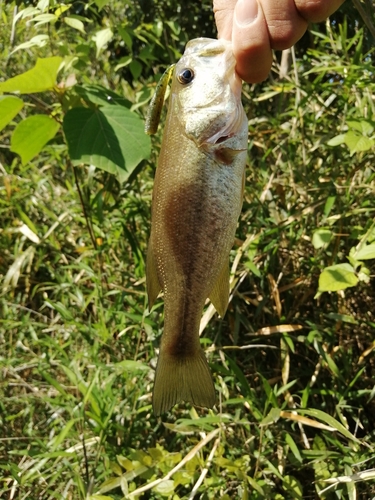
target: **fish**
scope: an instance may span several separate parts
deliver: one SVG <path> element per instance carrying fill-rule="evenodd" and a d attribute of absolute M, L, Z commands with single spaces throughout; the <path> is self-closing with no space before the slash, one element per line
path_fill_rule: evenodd
<path fill-rule="evenodd" d="M 164 326 L 155 375 L 152 400 L 154 414 L 158 416 L 170 410 L 175 404 L 184 401 L 199 407 L 213 408 L 216 401 L 215 387 L 209 366 L 199 339 L 200 320 L 205 303 L 208 297 L 221 317 L 225 315 L 229 299 L 229 256 L 242 206 L 248 138 L 248 122 L 241 100 L 242 81 L 235 72 L 236 63 L 230 42 L 221 39 L 197 38 L 188 42 L 180 60 L 166 71 L 146 121 L 146 132 L 152 133 L 156 131 L 168 78 L 172 80 L 168 108 L 160 153 L 154 181 L 151 211 L 151 229 L 147 252 L 146 277 L 149 311 L 152 308 L 160 292 L 164 293 Z"/>

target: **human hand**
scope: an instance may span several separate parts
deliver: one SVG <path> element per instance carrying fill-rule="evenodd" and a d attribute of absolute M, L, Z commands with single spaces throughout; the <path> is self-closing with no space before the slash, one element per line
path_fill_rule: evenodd
<path fill-rule="evenodd" d="M 266 78 L 271 68 L 272 60 L 272 49 L 283 50 L 289 48 L 299 40 L 305 32 L 309 22 L 319 22 L 324 20 L 337 10 L 344 0 L 213 0 L 215 19 L 218 31 L 218 37 L 232 41 L 234 54 L 237 62 L 236 70 L 241 78 L 250 83 L 260 82 Z"/>

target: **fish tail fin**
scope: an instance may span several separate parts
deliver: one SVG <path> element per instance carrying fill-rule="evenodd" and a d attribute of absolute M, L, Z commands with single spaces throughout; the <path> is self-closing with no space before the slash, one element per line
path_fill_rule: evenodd
<path fill-rule="evenodd" d="M 215 390 L 211 373 L 204 353 L 201 349 L 183 357 L 170 355 L 161 349 L 156 370 L 152 401 L 154 413 L 157 416 L 167 411 L 182 400 L 197 406 L 212 408 L 216 400 Z"/>

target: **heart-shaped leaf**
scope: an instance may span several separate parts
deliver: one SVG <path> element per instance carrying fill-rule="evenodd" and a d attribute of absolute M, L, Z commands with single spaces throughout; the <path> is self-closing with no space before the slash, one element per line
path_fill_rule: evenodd
<path fill-rule="evenodd" d="M 56 79 L 59 68 L 63 58 L 57 56 L 42 59 L 38 58 L 36 64 L 33 69 L 9 79 L 4 82 L 0 83 L 0 92 L 11 92 L 23 94 L 30 93 L 42 92 L 53 89 L 56 83 Z"/>
<path fill-rule="evenodd" d="M 354 268 L 348 263 L 345 263 L 327 267 L 324 269 L 319 278 L 319 292 L 332 291 L 337 291 L 346 289 L 346 288 L 355 286 L 358 282 L 358 277 L 356 276 Z"/>
<path fill-rule="evenodd" d="M 18 113 L 23 107 L 23 101 L 17 97 L 13 96 L 0 96 L 0 130 L 2 130 Z"/>
<path fill-rule="evenodd" d="M 72 162 L 76 165 L 83 163 L 94 165 L 98 168 L 116 175 L 120 182 L 124 182 L 129 176 L 141 160 L 148 158 L 150 151 L 150 138 L 144 134 L 144 124 L 137 114 L 122 106 L 104 106 L 98 109 L 78 108 L 71 109 L 64 118 L 63 127 L 69 149 L 69 154 Z"/>

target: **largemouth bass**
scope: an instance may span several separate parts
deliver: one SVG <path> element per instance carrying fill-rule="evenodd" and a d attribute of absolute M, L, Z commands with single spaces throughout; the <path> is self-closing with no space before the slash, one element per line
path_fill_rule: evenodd
<path fill-rule="evenodd" d="M 216 399 L 213 381 L 207 361 L 199 340 L 199 325 L 205 301 L 209 297 L 220 315 L 224 317 L 229 299 L 229 253 L 233 243 L 238 219 L 241 209 L 247 151 L 248 123 L 241 101 L 241 81 L 235 72 L 235 61 L 229 41 L 199 38 L 189 41 L 183 56 L 173 69 L 170 100 L 153 191 L 151 232 L 147 256 L 147 290 L 150 310 L 160 291 L 164 292 L 165 311 L 163 332 L 153 391 L 153 408 L 156 415 L 163 413 L 182 400 L 204 407 L 213 407 Z M 155 120 L 149 119 L 148 126 L 155 131 Z M 166 86 L 165 79 L 160 85 L 163 93 Z M 155 115 L 160 115 L 160 101 Z"/>

